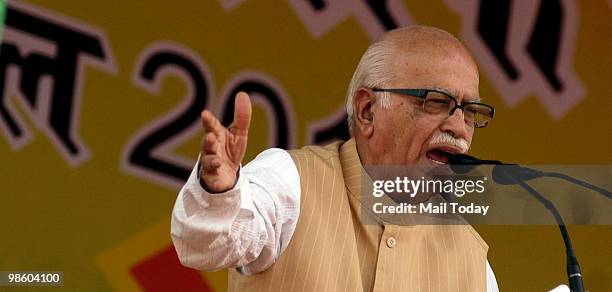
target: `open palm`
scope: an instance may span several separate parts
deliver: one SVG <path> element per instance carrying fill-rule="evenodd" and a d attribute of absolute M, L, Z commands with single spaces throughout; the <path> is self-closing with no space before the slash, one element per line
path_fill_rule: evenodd
<path fill-rule="evenodd" d="M 204 136 L 202 143 L 201 168 L 200 172 L 201 183 L 208 191 L 213 193 L 222 192 L 231 189 L 236 183 L 238 171 L 246 150 L 247 144 L 248 132 L 251 116 L 251 103 L 248 94 L 240 92 L 236 95 L 234 113 L 234 122 L 226 129 L 215 116 L 209 110 L 204 110 L 201 115 L 202 125 L 206 133 Z"/>

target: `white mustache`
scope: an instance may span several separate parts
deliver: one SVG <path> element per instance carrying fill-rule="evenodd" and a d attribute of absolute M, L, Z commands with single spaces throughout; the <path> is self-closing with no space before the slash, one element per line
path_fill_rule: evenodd
<path fill-rule="evenodd" d="M 440 145 L 440 144 L 445 145 L 451 145 L 461 149 L 462 153 L 466 153 L 469 149 L 470 145 L 469 144 L 465 139 L 461 138 L 456 138 L 449 134 L 450 133 L 443 132 L 438 134 L 434 134 L 434 135 L 430 141 L 429 146 Z"/>

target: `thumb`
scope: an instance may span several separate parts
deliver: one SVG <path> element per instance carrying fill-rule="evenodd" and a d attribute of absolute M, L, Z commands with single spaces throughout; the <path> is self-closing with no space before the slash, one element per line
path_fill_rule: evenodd
<path fill-rule="evenodd" d="M 234 116 L 234 120 L 232 124 L 232 128 L 238 131 L 234 133 L 241 135 L 245 135 L 248 131 L 250 124 L 251 117 L 252 111 L 250 98 L 248 94 L 241 91 L 236 96 L 235 101 Z"/>

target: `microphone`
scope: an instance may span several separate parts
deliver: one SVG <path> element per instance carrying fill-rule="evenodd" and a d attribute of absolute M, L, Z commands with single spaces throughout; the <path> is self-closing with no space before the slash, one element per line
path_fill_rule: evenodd
<path fill-rule="evenodd" d="M 484 160 L 465 154 L 451 154 L 449 160 L 449 164 L 454 165 L 473 165 L 473 166 L 489 164 L 490 165 L 502 165 L 506 164 L 502 162 L 497 160 Z"/>
<path fill-rule="evenodd" d="M 451 168 L 455 173 L 460 174 L 468 173 L 469 172 L 479 165 L 495 165 L 492 172 L 492 177 L 495 182 L 501 185 L 511 185 L 516 184 L 522 181 L 526 181 L 545 176 L 545 173 L 538 170 L 528 168 L 513 164 L 509 164 L 496 160 L 484 160 L 465 154 L 453 154 L 449 159 L 449 163 Z"/>
<path fill-rule="evenodd" d="M 451 170 L 457 174 L 464 174 L 469 172 L 473 170 L 476 166 L 488 164 L 496 165 L 499 164 L 503 164 L 502 162 L 495 160 L 482 160 L 466 154 L 451 154 L 448 163 L 449 163 Z"/>
<path fill-rule="evenodd" d="M 466 173 L 470 171 L 478 165 L 495 165 L 492 172 L 493 179 L 497 184 L 506 185 L 518 184 L 533 196 L 548 209 L 555 219 L 562 236 L 566 250 L 566 270 L 571 291 L 584 292 L 584 289 L 580 267 L 573 248 L 568 231 L 560 214 L 553 204 L 525 182 L 532 179 L 547 176 L 561 178 L 580 185 L 593 189 L 593 186 L 585 182 L 579 181 L 585 184 L 580 184 L 575 181 L 567 179 L 567 176 L 558 176 L 513 164 L 507 164 L 497 160 L 483 160 L 464 154 L 454 154 L 449 159 L 449 163 L 454 172 L 460 174 Z"/>
<path fill-rule="evenodd" d="M 480 165 L 510 165 L 497 160 L 484 160 L 465 154 L 452 154 L 449 158 L 449 163 L 451 170 L 457 174 L 465 174 L 471 172 L 475 168 Z M 502 180 L 507 183 L 499 183 L 503 185 L 512 184 L 516 183 L 506 176 L 502 176 L 498 175 L 499 179 L 503 179 Z M 492 178 L 497 182 L 495 173 Z"/>

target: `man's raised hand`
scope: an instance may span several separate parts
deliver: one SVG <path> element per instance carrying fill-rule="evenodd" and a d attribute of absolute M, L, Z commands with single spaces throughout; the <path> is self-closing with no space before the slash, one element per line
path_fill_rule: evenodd
<path fill-rule="evenodd" d="M 205 131 L 204 137 L 202 141 L 200 183 L 210 192 L 216 193 L 225 191 L 231 189 L 236 183 L 238 171 L 246 150 L 247 144 L 248 132 L 251 116 L 251 103 L 248 94 L 240 91 L 236 96 L 235 100 L 234 115 L 234 122 L 226 129 L 215 116 L 209 110 L 204 110 L 201 115 L 202 125 Z"/>

